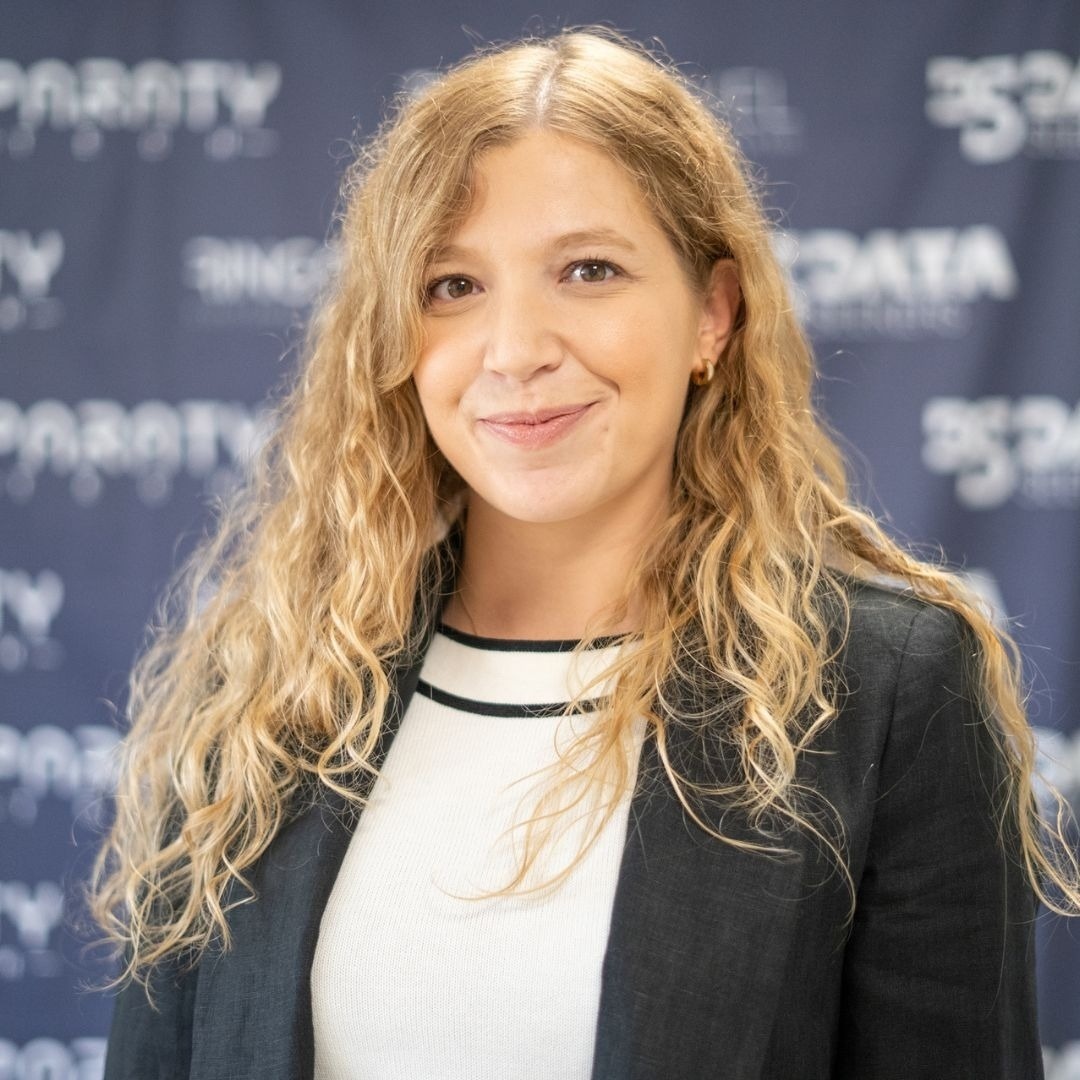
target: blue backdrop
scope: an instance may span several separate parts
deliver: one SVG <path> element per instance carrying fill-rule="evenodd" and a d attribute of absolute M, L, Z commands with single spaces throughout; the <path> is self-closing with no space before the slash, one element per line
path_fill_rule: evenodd
<path fill-rule="evenodd" d="M 229 485 L 260 433 L 260 402 L 288 369 L 303 312 L 333 258 L 326 238 L 350 139 L 372 132 L 389 98 L 484 41 L 599 19 L 662 45 L 711 91 L 761 172 L 780 251 L 822 362 L 822 404 L 853 452 L 859 498 L 890 513 L 893 531 L 960 564 L 1022 640 L 1033 684 L 1031 709 L 1054 781 L 1080 803 L 1080 5 L 1074 0 L 931 0 L 894 4 L 690 0 L 664 12 L 658 4 L 416 0 L 406 8 L 317 0 L 147 2 L 6 0 L 0 25 L 0 1078 L 89 1078 L 99 1075 L 110 1002 L 77 987 L 93 970 L 66 929 L 72 884 L 85 867 L 106 802 L 125 676 L 158 592 L 205 522 L 207 497 Z M 1042 1029 L 1053 1080 L 1080 1077 L 1080 931 L 1049 918 L 1040 927 Z"/>

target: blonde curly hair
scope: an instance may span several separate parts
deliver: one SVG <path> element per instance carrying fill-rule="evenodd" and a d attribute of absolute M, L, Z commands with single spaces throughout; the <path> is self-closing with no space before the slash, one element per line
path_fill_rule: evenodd
<path fill-rule="evenodd" d="M 627 170 L 701 290 L 718 258 L 734 260 L 742 293 L 742 308 L 715 380 L 691 393 L 678 440 L 671 507 L 643 551 L 602 635 L 626 613 L 630 596 L 642 614 L 639 643 L 606 674 L 616 680 L 603 722 L 568 748 L 525 822 L 521 866 L 503 892 L 538 887 L 529 877 L 538 855 L 575 807 L 596 806 L 580 858 L 631 781 L 622 736 L 644 716 L 674 790 L 699 824 L 727 843 L 697 812 L 699 796 L 721 796 L 744 807 L 755 822 L 779 819 L 817 833 L 844 867 L 843 828 L 802 810 L 796 763 L 836 712 L 829 672 L 836 648 L 823 596 L 845 605 L 842 576 L 888 576 L 914 594 L 958 613 L 977 637 L 986 714 L 1006 759 L 1027 872 L 1045 901 L 1061 913 L 1080 907 L 1077 865 L 1061 838 L 1064 824 L 1040 821 L 1033 794 L 1034 742 L 1021 705 L 1018 657 L 953 575 L 908 556 L 847 496 L 842 458 L 812 407 L 812 354 L 795 316 L 757 193 L 728 129 L 673 68 L 613 32 L 590 29 L 484 51 L 450 71 L 415 98 L 402 100 L 380 133 L 363 147 L 343 182 L 339 269 L 312 319 L 302 372 L 280 407 L 278 424 L 245 486 L 177 583 L 134 673 L 115 822 L 99 857 L 92 889 L 94 915 L 126 959 L 118 981 L 143 980 L 167 956 L 197 958 L 213 938 L 229 945 L 228 906 L 245 898 L 245 875 L 287 819 L 328 787 L 360 803 L 356 776 L 371 775 L 391 693 L 390 668 L 413 654 L 441 599 L 430 584 L 448 572 L 438 539 L 453 522 L 462 484 L 430 439 L 411 376 L 421 345 L 425 275 L 434 255 L 469 209 L 471 177 L 479 155 L 540 127 L 600 149 Z M 740 709 L 724 737 L 735 742 L 742 767 L 737 781 L 705 791 L 680 776 L 665 752 L 664 688 L 674 673 L 704 663 L 735 689 Z"/>

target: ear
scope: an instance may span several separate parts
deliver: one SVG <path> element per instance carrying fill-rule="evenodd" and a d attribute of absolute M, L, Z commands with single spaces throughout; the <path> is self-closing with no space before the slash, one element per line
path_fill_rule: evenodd
<path fill-rule="evenodd" d="M 733 331 L 742 299 L 742 295 L 735 263 L 731 258 L 716 261 L 712 268 L 704 297 L 698 337 L 699 358 L 717 363 Z"/>

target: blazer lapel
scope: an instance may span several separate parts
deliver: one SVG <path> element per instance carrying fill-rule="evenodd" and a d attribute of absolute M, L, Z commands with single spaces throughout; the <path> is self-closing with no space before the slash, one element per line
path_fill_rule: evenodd
<path fill-rule="evenodd" d="M 195 1004 L 191 1075 L 204 1080 L 231 1080 L 247 1076 L 268 1080 L 312 1080 L 314 1065 L 310 974 L 321 918 L 360 812 L 340 796 L 326 790 L 312 806 L 284 827 L 249 875 L 258 902 L 245 903 L 229 913 L 233 942 L 230 951 L 206 956 L 200 966 Z M 376 756 L 376 766 L 381 766 L 418 681 L 424 649 L 411 662 L 394 670 L 390 710 Z"/>
<path fill-rule="evenodd" d="M 704 1077 L 748 1077 L 761 1075 L 778 1001 L 778 982 L 782 979 L 800 905 L 794 901 L 804 890 L 806 859 L 796 855 L 783 857 L 742 850 L 706 834 L 684 811 L 663 771 L 655 739 L 649 738 L 643 747 L 604 961 L 592 1080 L 680 1080 Z M 707 743 L 675 715 L 668 725 L 668 755 L 682 775 L 702 783 L 733 775 L 738 761 L 713 738 Z M 711 824 L 730 838 L 762 842 L 741 813 L 712 809 Z M 702 694 L 683 683 L 673 699 L 683 716 L 701 715 L 692 702 Z"/>
<path fill-rule="evenodd" d="M 238 1077 L 257 1077 L 261 1080 L 312 1080 L 314 1067 L 310 974 L 322 915 L 358 819 L 358 807 L 322 787 L 312 805 L 280 830 L 262 858 L 248 871 L 255 902 L 246 902 L 229 912 L 232 949 L 205 956 L 199 967 L 194 1013 L 191 1075 L 202 1080 L 234 1080 Z M 373 763 L 381 767 L 417 685 L 423 661 L 435 627 L 433 615 L 454 586 L 462 535 L 457 527 L 449 533 L 423 571 L 410 626 L 411 647 L 390 672 L 391 692 L 387 714 Z M 370 791 L 371 777 L 363 781 Z"/>

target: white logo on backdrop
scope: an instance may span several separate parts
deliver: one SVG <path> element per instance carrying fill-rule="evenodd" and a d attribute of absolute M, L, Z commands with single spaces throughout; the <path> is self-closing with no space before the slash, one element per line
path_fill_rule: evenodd
<path fill-rule="evenodd" d="M 64 591 L 63 581 L 53 570 L 45 569 L 34 575 L 22 569 L 0 569 L 0 674 L 16 672 L 28 667 L 40 670 L 58 669 L 63 660 L 63 647 L 49 635 L 51 626 L 63 603 Z"/>
<path fill-rule="evenodd" d="M 1059 158 L 1080 158 L 1080 62 L 1054 50 L 1035 50 L 1018 56 L 999 55 L 970 59 L 953 56 L 930 57 L 926 66 L 927 89 L 926 114 L 931 123 L 942 127 L 959 129 L 959 146 L 963 156 L 979 165 L 1007 160 L 1022 152 L 1034 157 Z"/>
<path fill-rule="evenodd" d="M 972 400 L 959 397 L 930 398 L 923 407 L 923 462 L 931 472 L 955 476 L 955 490 L 960 505 L 973 510 L 994 509 L 1013 499 L 1032 507 L 1080 507 L 1080 403 L 1075 407 L 1059 397 L 1032 395 L 1016 399 L 989 397 Z"/>
<path fill-rule="evenodd" d="M 846 230 L 826 228 L 803 231 L 777 231 L 772 235 L 776 253 L 792 278 L 794 302 L 807 330 L 837 337 L 890 337 L 959 336 L 969 328 L 971 305 L 983 299 L 1002 301 L 1015 297 L 1018 288 L 1017 271 L 1003 233 L 991 224 L 962 227 L 875 229 L 862 236 Z"/>
<path fill-rule="evenodd" d="M 1038 764 L 1040 777 L 1059 791 L 1080 814 L 1080 729 L 1070 734 L 1043 727 L 1034 727 L 1040 753 Z"/>
<path fill-rule="evenodd" d="M 422 67 L 408 70 L 398 76 L 398 84 L 400 89 L 408 97 L 417 97 L 441 78 L 443 74 L 436 68 Z"/>
<path fill-rule="evenodd" d="M 49 398 L 24 407 L 0 398 L 0 491 L 16 502 L 32 498 L 43 473 L 66 478 L 72 498 L 81 505 L 95 505 L 108 482 L 124 477 L 133 478 L 137 496 L 145 505 L 159 505 L 170 497 L 174 479 L 181 475 L 203 480 L 205 491 L 219 495 L 231 489 L 267 435 L 271 414 L 242 404 L 207 400 L 184 401 L 174 404 L 152 399 L 127 407 L 111 399 L 91 399 L 71 405 Z"/>
<path fill-rule="evenodd" d="M 81 724 L 70 730 L 51 724 L 40 724 L 23 731 L 9 725 L 0 724 L 0 820 L 7 819 L 21 826 L 32 826 L 36 822 L 41 803 L 50 798 L 70 804 L 73 818 L 90 828 L 104 824 L 107 814 L 106 798 L 113 790 L 116 777 L 116 749 L 120 740 L 119 731 L 107 725 Z"/>
<path fill-rule="evenodd" d="M 1002 631 L 1007 631 L 1008 618 L 1002 592 L 996 576 L 989 570 L 982 568 L 965 568 L 959 572 L 959 575 L 981 605 L 983 614 L 994 622 Z"/>
<path fill-rule="evenodd" d="M 28 975 L 38 977 L 55 977 L 63 972 L 63 964 L 59 953 L 49 945 L 64 916 L 64 897 L 60 885 L 53 881 L 42 881 L 34 885 L 21 881 L 0 881 L 0 980 L 14 981 Z"/>
<path fill-rule="evenodd" d="M 205 154 L 211 159 L 226 160 L 238 157 L 267 157 L 278 150 L 278 133 L 264 128 L 267 110 L 280 91 L 282 74 L 279 64 L 197 59 L 176 63 L 151 58 L 130 66 L 113 58 L 89 58 L 73 63 L 47 57 L 25 67 L 10 59 L 0 59 L 0 152 L 19 159 L 33 154 L 38 139 L 47 132 L 69 132 L 71 153 L 78 160 L 92 160 L 103 152 L 107 133 L 125 131 L 135 134 L 137 151 L 143 160 L 159 160 L 171 154 L 177 132 L 202 135 Z"/>
<path fill-rule="evenodd" d="M 720 114 L 730 125 L 744 152 L 751 158 L 761 155 L 792 155 L 801 152 L 804 142 L 805 121 L 802 110 L 789 105 L 786 78 L 782 71 L 763 67 L 740 66 L 714 70 L 705 79 L 704 86 L 707 96 L 714 100 Z"/>
<path fill-rule="evenodd" d="M 52 282 L 63 261 L 65 242 L 57 230 L 46 230 L 35 236 L 28 231 L 0 229 L 0 334 L 22 328 L 37 329 L 50 329 L 61 320 L 63 312 L 61 303 L 49 294 Z"/>
<path fill-rule="evenodd" d="M 190 321 L 201 324 L 268 322 L 280 326 L 286 310 L 304 307 L 314 300 L 331 272 L 337 257 L 337 248 L 305 236 L 259 241 L 249 238 L 228 238 L 197 236 L 187 241 L 182 251 L 184 283 L 197 294 L 198 301 L 187 308 Z"/>
<path fill-rule="evenodd" d="M 1045 1073 L 1045 1080 L 1080 1080 L 1080 1040 L 1070 1042 L 1057 1049 L 1044 1048 L 1043 1054 Z"/>
<path fill-rule="evenodd" d="M 0 1037 L 0 1080 L 100 1080 L 104 1073 L 107 1040 L 102 1037 L 82 1037 L 66 1042 L 46 1037 L 36 1038 L 21 1045 Z"/>

